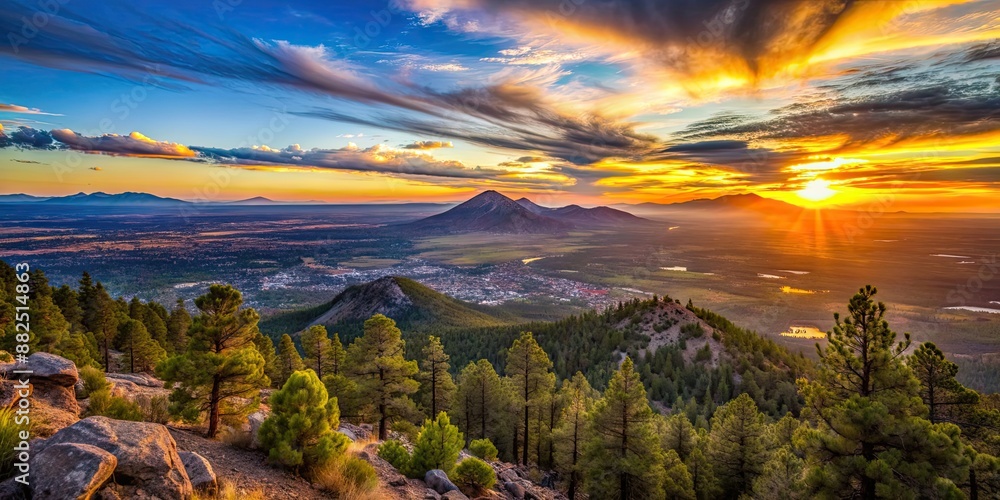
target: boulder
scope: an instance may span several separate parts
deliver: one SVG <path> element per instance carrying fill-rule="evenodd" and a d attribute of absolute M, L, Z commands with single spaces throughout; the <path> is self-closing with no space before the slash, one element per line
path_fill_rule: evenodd
<path fill-rule="evenodd" d="M 29 500 L 31 495 L 29 490 L 13 478 L 10 478 L 0 483 L 0 499 L 9 500 Z"/>
<path fill-rule="evenodd" d="M 218 490 L 218 481 L 211 464 L 202 456 L 193 452 L 182 452 L 178 453 L 194 489 L 212 495 Z"/>
<path fill-rule="evenodd" d="M 125 381 L 140 386 L 160 388 L 164 388 L 164 382 L 146 373 L 107 373 L 106 376 L 109 382 L 120 381 Z"/>
<path fill-rule="evenodd" d="M 251 449 L 257 449 L 261 447 L 259 435 L 260 429 L 263 423 L 269 415 L 267 411 L 259 410 L 257 412 L 250 414 L 247 418 L 251 439 L 251 443 L 250 445 Z"/>
<path fill-rule="evenodd" d="M 440 500 L 442 496 L 432 489 L 429 488 L 425 490 L 424 499 L 425 500 Z"/>
<path fill-rule="evenodd" d="M 514 499 L 519 500 L 524 499 L 526 491 L 524 487 L 517 483 L 512 481 L 508 481 L 504 483 L 504 488 Z"/>
<path fill-rule="evenodd" d="M 454 490 L 448 492 L 441 495 L 441 500 L 469 500 L 465 494 L 458 490 Z"/>
<path fill-rule="evenodd" d="M 32 373 L 27 375 L 31 378 L 32 383 L 48 382 L 59 386 L 72 388 L 79 379 L 77 368 L 73 362 L 60 356 L 42 352 L 37 352 L 28 356 L 26 364 L 6 363 L 0 366 L 0 370 L 6 378 L 14 379 L 24 375 L 12 372 L 16 370 L 31 370 Z"/>
<path fill-rule="evenodd" d="M 426 472 L 424 480 L 428 487 L 443 495 L 444 494 L 451 491 L 458 491 L 458 487 L 453 483 L 450 480 L 445 472 L 439 469 L 435 469 Z"/>
<path fill-rule="evenodd" d="M 115 470 L 116 483 L 141 487 L 146 494 L 166 500 L 183 499 L 192 495 L 193 488 L 177 450 L 176 443 L 164 425 L 142 422 L 121 421 L 98 416 L 87 418 L 61 430 L 43 443 L 43 450 L 58 443 L 87 443 L 109 452 L 117 458 L 118 464 Z"/>
<path fill-rule="evenodd" d="M 114 455 L 102 449 L 88 444 L 76 443 L 60 443 L 46 447 L 31 458 L 30 467 L 34 472 L 31 483 L 32 498 L 40 500 L 46 499 L 59 500 L 87 500 L 110 479 L 118 461 Z"/>
<path fill-rule="evenodd" d="M 497 477 L 499 481 L 504 482 L 515 482 L 521 479 L 514 468 L 508 468 L 497 472 Z"/>
<path fill-rule="evenodd" d="M 20 399 L 19 390 L 16 386 L 20 383 L 15 380 L 10 380 L 0 379 L 0 409 L 5 408 L 10 408 L 16 405 Z M 29 384 L 29 394 L 31 385 Z"/>
<path fill-rule="evenodd" d="M 85 383 L 83 379 L 79 379 L 74 385 L 74 394 L 77 399 L 85 399 L 84 397 L 86 392 Z"/>

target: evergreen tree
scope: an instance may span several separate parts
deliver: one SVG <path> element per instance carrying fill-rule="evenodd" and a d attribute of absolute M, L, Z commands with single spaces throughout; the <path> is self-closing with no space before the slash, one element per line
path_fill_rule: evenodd
<path fill-rule="evenodd" d="M 278 376 L 277 384 L 283 385 L 293 373 L 304 369 L 305 367 L 300 355 L 290 335 L 284 334 L 281 339 L 278 350 L 276 361 L 277 367 L 276 372 Z"/>
<path fill-rule="evenodd" d="M 697 439 L 694 447 L 690 455 L 685 462 L 685 464 L 692 480 L 692 485 L 695 495 L 698 500 L 712 500 L 718 497 L 719 488 L 717 479 L 714 474 L 713 468 L 707 452 L 708 438 L 704 429 L 701 429 L 701 433 Z"/>
<path fill-rule="evenodd" d="M 339 333 L 334 332 L 331 342 L 330 358 L 331 362 L 330 366 L 332 375 L 341 375 L 346 358 L 346 351 L 340 339 Z"/>
<path fill-rule="evenodd" d="M 280 389 L 270 397 L 271 414 L 262 424 L 260 430 L 260 440 L 263 447 L 268 453 L 271 462 L 297 469 L 302 466 L 311 468 L 320 467 L 343 454 L 349 443 L 349 439 L 335 430 L 339 429 L 339 411 L 336 398 L 329 398 L 325 388 L 314 372 L 310 369 L 294 372 Z"/>
<path fill-rule="evenodd" d="M 118 330 L 118 326 L 121 319 L 118 312 L 116 304 L 101 283 L 96 283 L 87 293 L 81 292 L 81 297 L 87 296 L 87 300 L 83 303 L 84 315 L 84 324 L 88 331 L 92 332 L 97 343 L 105 370 L 111 370 L 109 353 Z M 84 273 L 84 278 L 81 282 L 81 290 L 88 286 L 89 276 Z"/>
<path fill-rule="evenodd" d="M 253 342 L 264 361 L 264 367 L 265 373 L 272 382 L 280 378 L 278 369 L 277 356 L 273 340 L 269 337 L 262 334 L 259 330 L 254 333 Z"/>
<path fill-rule="evenodd" d="M 521 410 L 523 439 L 521 460 L 521 464 L 527 464 L 530 446 L 530 429 L 529 422 L 532 410 L 537 409 L 552 389 L 549 374 L 552 364 L 544 350 L 538 344 L 531 332 L 522 332 L 520 338 L 516 339 L 507 354 L 506 373 L 513 381 L 517 389 L 517 395 L 522 406 Z M 513 455 L 517 455 L 516 448 Z"/>
<path fill-rule="evenodd" d="M 409 464 L 409 472 L 411 476 L 421 478 L 430 470 L 439 469 L 451 476 L 465 442 L 462 434 L 457 427 L 451 424 L 448 415 L 444 412 L 440 412 L 435 420 L 426 420 L 416 440 Z"/>
<path fill-rule="evenodd" d="M 116 340 L 116 347 L 125 352 L 130 373 L 149 371 L 166 358 L 166 352 L 149 334 L 142 322 L 130 318 L 121 323 Z"/>
<path fill-rule="evenodd" d="M 174 308 L 170 311 L 167 323 L 168 337 L 170 342 L 174 347 L 174 352 L 185 352 L 188 342 L 188 332 L 192 324 L 192 319 L 185 306 L 183 299 L 178 299 Z"/>
<path fill-rule="evenodd" d="M 920 395 L 928 411 L 928 418 L 932 423 L 949 422 L 960 424 L 969 421 L 968 414 L 979 402 L 979 393 L 965 387 L 954 378 L 959 369 L 956 364 L 946 359 L 943 353 L 934 343 L 924 342 L 908 360 L 908 364 L 921 384 Z"/>
<path fill-rule="evenodd" d="M 404 359 L 405 343 L 401 337 L 401 332 L 396 326 L 393 320 L 381 314 L 377 314 L 364 322 L 364 334 L 352 343 L 348 350 L 347 358 L 351 361 L 350 373 L 356 378 L 361 392 L 370 398 L 379 426 L 378 436 L 380 440 L 386 440 L 388 429 L 387 424 L 393 418 L 413 412 L 414 405 L 408 396 L 417 391 L 419 384 L 412 378 L 418 373 L 417 362 Z"/>
<path fill-rule="evenodd" d="M 214 438 L 217 434 L 220 418 L 226 416 L 243 416 L 255 410 L 259 403 L 260 389 L 268 386 L 270 382 L 265 373 L 265 361 L 253 343 L 260 315 L 251 308 L 241 309 L 242 297 L 239 291 L 228 285 L 211 285 L 208 293 L 194 300 L 200 312 L 190 330 L 191 339 L 185 352 L 167 359 L 158 368 L 157 373 L 168 383 L 176 383 L 177 386 L 171 396 L 171 413 L 188 421 L 196 421 L 207 413 L 209 423 L 206 437 Z"/>
<path fill-rule="evenodd" d="M 750 490 L 753 480 L 760 474 L 762 465 L 766 459 L 766 450 L 764 444 L 765 418 L 748 394 L 744 393 L 721 407 L 713 415 L 709 437 L 708 449 L 716 477 L 720 482 L 725 497 L 734 498 Z"/>
<path fill-rule="evenodd" d="M 695 493 L 691 476 L 686 466 L 679 457 L 675 450 L 671 449 L 665 453 L 664 480 L 663 490 L 667 499 L 688 500 L 695 500 Z"/>
<path fill-rule="evenodd" d="M 660 433 L 662 437 L 662 443 L 665 450 L 674 450 L 682 461 L 686 460 L 693 450 L 695 445 L 696 435 L 694 427 L 684 413 L 677 413 L 661 420 L 662 424 L 662 429 Z"/>
<path fill-rule="evenodd" d="M 328 374 L 334 373 L 333 366 L 335 362 L 332 351 L 333 349 L 331 341 L 325 327 L 321 325 L 312 325 L 301 334 L 301 341 L 305 357 L 304 361 L 307 368 L 313 369 L 321 379 Z"/>
<path fill-rule="evenodd" d="M 625 500 L 634 499 L 661 498 L 664 469 L 664 462 L 655 426 L 655 415 L 648 403 L 645 390 L 630 358 L 626 357 L 620 368 L 612 377 L 606 390 L 592 412 L 590 428 L 591 439 L 587 444 L 584 457 L 588 492 L 592 498 Z"/>
<path fill-rule="evenodd" d="M 68 285 L 64 284 L 53 292 L 53 299 L 63 316 L 70 324 L 70 331 L 77 333 L 81 333 L 86 331 L 83 325 L 83 310 L 80 305 L 77 293 Z"/>
<path fill-rule="evenodd" d="M 475 363 L 470 363 L 461 371 L 455 396 L 454 413 L 462 427 L 468 440 L 486 438 L 497 444 L 501 442 L 497 433 L 501 417 L 506 413 L 503 383 L 490 362 L 482 359 Z"/>
<path fill-rule="evenodd" d="M 342 373 L 333 373 L 323 377 L 323 382 L 327 390 L 330 397 L 336 397 L 341 410 L 341 418 L 345 419 L 358 420 L 362 417 L 363 396 L 360 392 L 357 384 L 354 380 Z"/>
<path fill-rule="evenodd" d="M 783 498 L 794 500 L 806 498 L 803 494 L 804 461 L 795 454 L 789 447 L 785 446 L 777 449 L 763 466 L 761 474 L 754 481 L 750 492 L 740 498 L 748 500 L 773 500 L 778 493 Z"/>
<path fill-rule="evenodd" d="M 835 314 L 836 326 L 828 335 L 828 344 L 824 349 L 817 345 L 821 361 L 812 380 L 799 382 L 807 405 L 806 416 L 816 421 L 817 426 L 804 434 L 803 446 L 808 458 L 807 484 L 814 494 L 825 496 L 852 496 L 863 499 L 911 497 L 917 492 L 929 495 L 954 496 L 961 495 L 953 481 L 968 474 L 957 427 L 949 424 L 932 424 L 921 416 L 927 411 L 920 399 L 920 383 L 903 361 L 903 353 L 910 343 L 908 334 L 900 343 L 884 318 L 886 307 L 873 299 L 877 289 L 868 286 L 852 297 L 848 306 L 849 314 L 845 321 Z"/>
<path fill-rule="evenodd" d="M 584 445 L 589 439 L 589 431 L 587 423 L 588 413 L 592 408 L 599 394 L 593 389 L 582 372 L 577 372 L 572 379 L 564 383 L 560 391 L 562 399 L 566 402 L 558 427 L 554 430 L 553 439 L 555 446 L 555 461 L 556 467 L 567 479 L 567 495 L 570 500 L 575 500 L 582 478 L 581 459 Z"/>
<path fill-rule="evenodd" d="M 422 349 L 423 359 L 421 363 L 422 370 L 420 376 L 422 383 L 424 408 L 430 411 L 429 415 L 436 415 L 441 411 L 449 411 L 456 387 L 449 372 L 450 366 L 448 362 L 450 358 L 445 352 L 439 337 L 430 336 L 428 344 Z"/>
<path fill-rule="evenodd" d="M 69 337 L 70 324 L 63 316 L 53 299 L 53 292 L 44 273 L 38 269 L 29 273 L 30 290 L 29 297 L 29 305 L 31 313 L 29 345 L 32 351 L 42 351 L 56 354 L 60 354 L 58 346 Z"/>

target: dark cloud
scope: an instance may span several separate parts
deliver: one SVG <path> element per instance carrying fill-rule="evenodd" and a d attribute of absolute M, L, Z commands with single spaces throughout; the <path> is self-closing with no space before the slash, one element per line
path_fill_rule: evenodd
<path fill-rule="evenodd" d="M 985 82 L 962 83 L 953 81 L 946 83 L 913 88 L 896 92 L 876 93 L 858 97 L 846 96 L 833 97 L 819 101 L 797 103 L 773 111 L 770 116 L 760 119 L 730 115 L 714 117 L 691 125 L 680 135 L 690 140 L 708 138 L 737 137 L 743 140 L 765 139 L 790 140 L 846 135 L 847 139 L 842 147 L 854 147 L 872 144 L 885 146 L 911 139 L 940 139 L 944 145 L 953 137 L 981 134 L 1000 130 L 1000 95 Z"/>
<path fill-rule="evenodd" d="M 137 132 L 133 132 L 128 135 L 108 134 L 92 137 L 83 135 L 68 129 L 57 129 L 50 132 L 51 136 L 62 144 L 71 149 L 92 153 L 101 153 L 126 156 L 150 156 L 172 158 L 196 157 L 196 153 L 185 146 L 180 144 L 153 140 Z"/>
<path fill-rule="evenodd" d="M 1000 40 L 995 40 L 990 42 L 975 45 L 966 51 L 964 59 L 967 62 L 971 62 L 986 61 L 1000 59 Z"/>
<path fill-rule="evenodd" d="M 5 133 L 3 129 L 0 129 L 0 148 L 7 147 L 16 147 L 30 149 L 50 149 L 53 145 L 53 137 L 48 131 L 40 130 L 25 126 L 22 126 L 9 133 Z"/>

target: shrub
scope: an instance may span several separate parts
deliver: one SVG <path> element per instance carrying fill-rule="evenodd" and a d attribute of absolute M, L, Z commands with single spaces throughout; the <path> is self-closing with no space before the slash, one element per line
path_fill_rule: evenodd
<path fill-rule="evenodd" d="M 157 395 L 146 395 L 142 394 L 137 397 L 135 402 L 140 409 L 144 421 L 162 424 L 166 424 L 170 421 L 169 406 L 169 400 L 167 396 Z"/>
<path fill-rule="evenodd" d="M 682 326 L 680 330 L 683 338 L 701 338 L 705 332 L 703 328 L 700 323 L 689 323 Z"/>
<path fill-rule="evenodd" d="M 408 420 L 398 420 L 392 424 L 392 431 L 406 437 L 411 442 L 415 442 L 421 429 Z"/>
<path fill-rule="evenodd" d="M 312 370 L 301 370 L 291 374 L 283 387 L 270 397 L 271 414 L 263 423 L 260 430 L 260 440 L 264 449 L 268 451 L 270 461 L 298 470 L 299 466 L 320 467 L 343 454 L 349 443 L 349 438 L 334 430 L 339 427 L 339 411 L 336 398 L 328 398 L 326 389 Z"/>
<path fill-rule="evenodd" d="M 85 366 L 79 369 L 79 375 L 84 383 L 84 393 L 80 399 L 86 399 L 93 392 L 106 389 L 110 389 L 110 385 L 107 381 L 104 373 L 101 369 L 91 366 Z"/>
<path fill-rule="evenodd" d="M 138 405 L 122 397 L 112 396 L 109 389 L 102 389 L 90 393 L 88 411 L 89 415 L 105 416 L 111 418 L 120 420 L 143 421 L 143 415 L 142 411 Z"/>
<path fill-rule="evenodd" d="M 410 461 L 410 453 L 398 440 L 389 440 L 378 446 L 378 456 L 390 463 L 395 468 L 399 471 L 406 471 Z"/>
<path fill-rule="evenodd" d="M 312 474 L 314 481 L 324 489 L 336 493 L 341 499 L 358 498 L 379 498 L 379 495 L 370 495 L 378 489 L 378 478 L 374 467 L 366 461 L 354 456 L 346 455 L 314 469 Z"/>
<path fill-rule="evenodd" d="M 15 452 L 14 447 L 20 442 L 19 433 L 22 430 L 27 430 L 25 426 L 17 425 L 15 420 L 16 415 L 13 409 L 0 409 L 0 480 L 5 479 L 13 475 L 14 471 L 13 465 L 15 457 Z"/>
<path fill-rule="evenodd" d="M 480 439 L 471 441 L 469 445 L 469 449 L 472 455 L 480 459 L 491 462 L 497 460 L 498 456 L 498 451 L 494 444 L 487 438 Z"/>
<path fill-rule="evenodd" d="M 455 475 L 456 483 L 466 491 L 471 494 L 492 488 L 496 481 L 496 477 L 495 472 L 491 466 L 485 462 L 477 458 L 470 457 L 462 461 L 455 470 Z"/>
<path fill-rule="evenodd" d="M 424 425 L 419 435 L 412 454 L 408 471 L 410 476 L 416 478 L 422 478 L 428 470 L 439 469 L 450 475 L 454 468 L 460 453 L 464 446 L 464 438 L 456 426 L 450 424 L 450 420 L 446 412 L 441 412 L 434 421 L 427 420 Z"/>
<path fill-rule="evenodd" d="M 10 362 L 14 362 L 14 358 L 8 351 L 0 350 L 0 362 L 6 363 Z"/>

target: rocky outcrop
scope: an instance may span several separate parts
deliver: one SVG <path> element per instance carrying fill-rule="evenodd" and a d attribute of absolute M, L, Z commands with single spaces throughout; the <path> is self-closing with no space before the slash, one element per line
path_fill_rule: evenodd
<path fill-rule="evenodd" d="M 88 444 L 74 443 L 60 443 L 46 447 L 31 458 L 30 468 L 35 472 L 31 486 L 33 499 L 40 500 L 87 500 L 110 479 L 118 463 L 117 457 L 102 449 Z"/>
<path fill-rule="evenodd" d="M 218 489 L 218 482 L 217 477 L 211 465 L 207 459 L 196 453 L 192 452 L 180 452 L 179 454 L 185 469 L 194 489 L 211 495 L 216 493 Z"/>
<path fill-rule="evenodd" d="M 424 477 L 424 481 L 428 487 L 443 495 L 446 493 L 459 490 L 459 488 L 453 483 L 450 480 L 445 472 L 439 469 L 432 469 L 434 470 L 427 471 Z"/>
<path fill-rule="evenodd" d="M 259 410 L 251 414 L 247 418 L 248 430 L 251 438 L 250 447 L 252 449 L 258 449 L 261 445 L 259 436 L 260 428 L 269 415 L 269 413 L 263 410 Z"/>
<path fill-rule="evenodd" d="M 13 405 L 19 399 L 16 386 L 22 378 L 28 379 L 31 390 L 32 420 L 38 423 L 33 430 L 34 437 L 46 437 L 65 427 L 78 421 L 80 409 L 76 401 L 75 386 L 79 380 L 77 368 L 72 361 L 52 354 L 39 352 L 29 356 L 25 363 L 0 363 L 0 373 L 6 380 L 0 386 L 0 404 Z"/>
<path fill-rule="evenodd" d="M 114 471 L 115 483 L 136 490 L 124 492 L 130 497 L 139 498 L 144 495 L 167 500 L 188 498 L 192 493 L 193 487 L 178 453 L 176 444 L 164 425 L 159 424 L 113 420 L 105 417 L 90 417 L 61 430 L 39 445 L 42 451 L 61 443 L 86 443 L 107 451 L 117 458 L 118 463 Z"/>
<path fill-rule="evenodd" d="M 106 376 L 109 382 L 114 383 L 117 381 L 125 381 L 139 386 L 159 388 L 164 388 L 164 382 L 146 373 L 107 373 Z"/>

